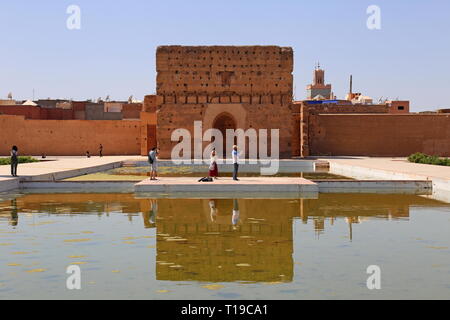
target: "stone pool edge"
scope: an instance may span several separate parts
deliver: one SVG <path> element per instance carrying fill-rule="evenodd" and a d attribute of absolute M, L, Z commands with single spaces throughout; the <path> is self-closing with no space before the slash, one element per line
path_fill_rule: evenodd
<path fill-rule="evenodd" d="M 220 183 L 200 183 L 193 177 L 191 183 L 186 182 L 186 177 L 181 184 L 176 183 L 177 178 L 171 178 L 171 183 L 165 183 L 164 179 L 155 184 L 147 179 L 140 182 L 132 181 L 22 181 L 19 187 L 20 190 L 39 192 L 91 192 L 95 193 L 118 192 L 125 192 L 141 194 L 182 194 L 208 197 L 208 195 L 222 196 L 257 195 L 278 195 L 286 194 L 311 197 L 309 196 L 320 193 L 364 193 L 399 194 L 432 195 L 432 181 L 420 180 L 366 180 L 362 181 L 354 180 L 318 180 L 310 181 L 302 178 L 300 183 L 296 183 L 297 178 L 291 178 L 289 183 L 282 183 L 281 179 L 276 183 L 255 183 L 249 182 L 240 184 L 239 182 L 226 184 Z"/>

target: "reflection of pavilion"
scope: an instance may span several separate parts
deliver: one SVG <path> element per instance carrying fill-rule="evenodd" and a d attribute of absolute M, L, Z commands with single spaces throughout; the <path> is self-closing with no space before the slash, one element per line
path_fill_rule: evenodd
<path fill-rule="evenodd" d="M 434 206 L 439 205 L 439 202 L 412 195 L 396 195 L 360 194 L 321 194 L 319 200 L 301 200 L 301 218 L 304 223 L 308 223 L 309 219 L 313 221 L 315 230 L 318 235 L 322 234 L 325 229 L 325 222 L 329 221 L 332 226 L 335 220 L 344 217 L 349 226 L 349 238 L 353 239 L 353 224 L 358 224 L 368 218 L 373 219 L 386 219 L 390 220 L 409 219 L 409 210 L 411 206 L 422 206 L 420 205 Z"/>
<path fill-rule="evenodd" d="M 211 200 L 166 200 L 159 200 L 159 208 L 157 224 L 158 234 L 156 275 L 158 280 L 226 282 L 237 281 L 261 281 L 265 282 L 282 281 L 291 281 L 293 277 L 293 263 L 292 218 L 297 214 L 299 207 L 299 201 L 279 200 L 212 200 L 216 204 L 211 206 Z M 173 237 L 179 237 L 182 241 L 173 241 Z M 215 218 L 211 214 L 211 210 L 215 210 Z M 181 271 L 175 266 L 182 266 Z"/>
<path fill-rule="evenodd" d="M 260 282 L 289 281 L 293 280 L 293 218 L 299 218 L 305 223 L 312 221 L 315 231 L 319 234 L 325 231 L 326 221 L 332 225 L 336 219 L 345 219 L 349 224 L 350 238 L 353 225 L 367 219 L 408 219 L 410 206 L 438 206 L 445 205 L 433 200 L 407 195 L 322 194 L 318 199 L 262 199 L 240 200 L 226 199 L 221 200 L 201 199 L 137 199 L 131 194 L 30 194 L 11 200 L 0 202 L 0 220 L 7 219 L 11 225 L 20 225 L 20 214 L 37 212 L 52 214 L 77 215 L 94 214 L 100 216 L 116 213 L 125 214 L 130 221 L 142 215 L 144 228 L 157 228 L 157 257 L 156 276 L 157 280 L 218 282 L 239 281 L 256 281 Z"/>

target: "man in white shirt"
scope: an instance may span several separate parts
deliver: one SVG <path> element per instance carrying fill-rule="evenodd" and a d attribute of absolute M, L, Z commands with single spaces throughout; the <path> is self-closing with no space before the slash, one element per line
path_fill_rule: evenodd
<path fill-rule="evenodd" d="M 239 181 L 238 177 L 239 163 L 239 157 L 238 148 L 236 145 L 233 147 L 232 156 L 234 168 L 233 173 L 233 180 L 235 181 Z"/>
<path fill-rule="evenodd" d="M 240 219 L 240 214 L 238 201 L 239 200 L 235 199 L 233 201 L 233 206 L 232 221 L 232 225 L 234 230 L 236 230 L 238 224 Z"/>

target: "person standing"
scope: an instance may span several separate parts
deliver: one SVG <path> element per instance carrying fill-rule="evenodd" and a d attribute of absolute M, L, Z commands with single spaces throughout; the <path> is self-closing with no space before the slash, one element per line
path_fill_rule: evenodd
<path fill-rule="evenodd" d="M 19 161 L 18 156 L 18 148 L 17 146 L 13 146 L 11 152 L 11 174 L 13 177 L 17 177 L 17 169 Z"/>
<path fill-rule="evenodd" d="M 99 150 L 100 157 L 103 157 L 103 145 L 101 144 L 100 143 Z"/>
<path fill-rule="evenodd" d="M 152 199 L 151 202 L 151 207 L 150 211 L 149 222 L 152 224 L 156 224 L 156 222 L 158 207 L 157 201 L 156 199 Z"/>
<path fill-rule="evenodd" d="M 235 146 L 233 146 L 232 157 L 234 169 L 233 170 L 233 180 L 235 181 L 239 181 L 238 177 L 239 165 L 239 157 L 238 148 L 235 144 Z"/>
<path fill-rule="evenodd" d="M 156 147 L 154 147 L 149 153 L 149 159 L 148 159 L 151 166 L 151 176 L 150 180 L 157 180 L 157 161 L 158 151 Z"/>
<path fill-rule="evenodd" d="M 14 200 L 11 200 L 11 208 L 12 208 L 11 212 L 10 225 L 14 227 L 17 227 L 18 225 L 18 219 L 19 221 L 17 205 L 16 199 L 12 199 Z"/>
<path fill-rule="evenodd" d="M 210 214 L 211 222 L 216 222 L 218 214 L 218 210 L 216 204 L 216 200 L 210 200 L 209 202 L 210 210 Z"/>
<path fill-rule="evenodd" d="M 209 177 L 213 178 L 217 180 L 218 178 L 218 169 L 217 158 L 216 149 L 212 149 L 214 150 L 211 153 L 210 163 L 209 172 Z"/>
<path fill-rule="evenodd" d="M 234 199 L 233 202 L 232 220 L 232 224 L 233 230 L 237 230 L 238 225 L 240 220 L 240 215 L 239 204 L 237 199 Z"/>

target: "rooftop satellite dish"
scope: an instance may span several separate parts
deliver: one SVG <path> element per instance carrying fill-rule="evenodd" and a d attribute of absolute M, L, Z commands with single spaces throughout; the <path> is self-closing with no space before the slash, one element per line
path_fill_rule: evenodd
<path fill-rule="evenodd" d="M 109 102 L 110 100 L 110 95 L 107 95 L 105 99 L 105 101 Z"/>
<path fill-rule="evenodd" d="M 128 103 L 130 103 L 130 105 L 133 101 L 133 95 L 131 95 L 128 99 Z"/>
<path fill-rule="evenodd" d="M 10 100 L 14 99 L 13 98 L 12 92 L 9 92 L 8 95 L 8 99 Z"/>

